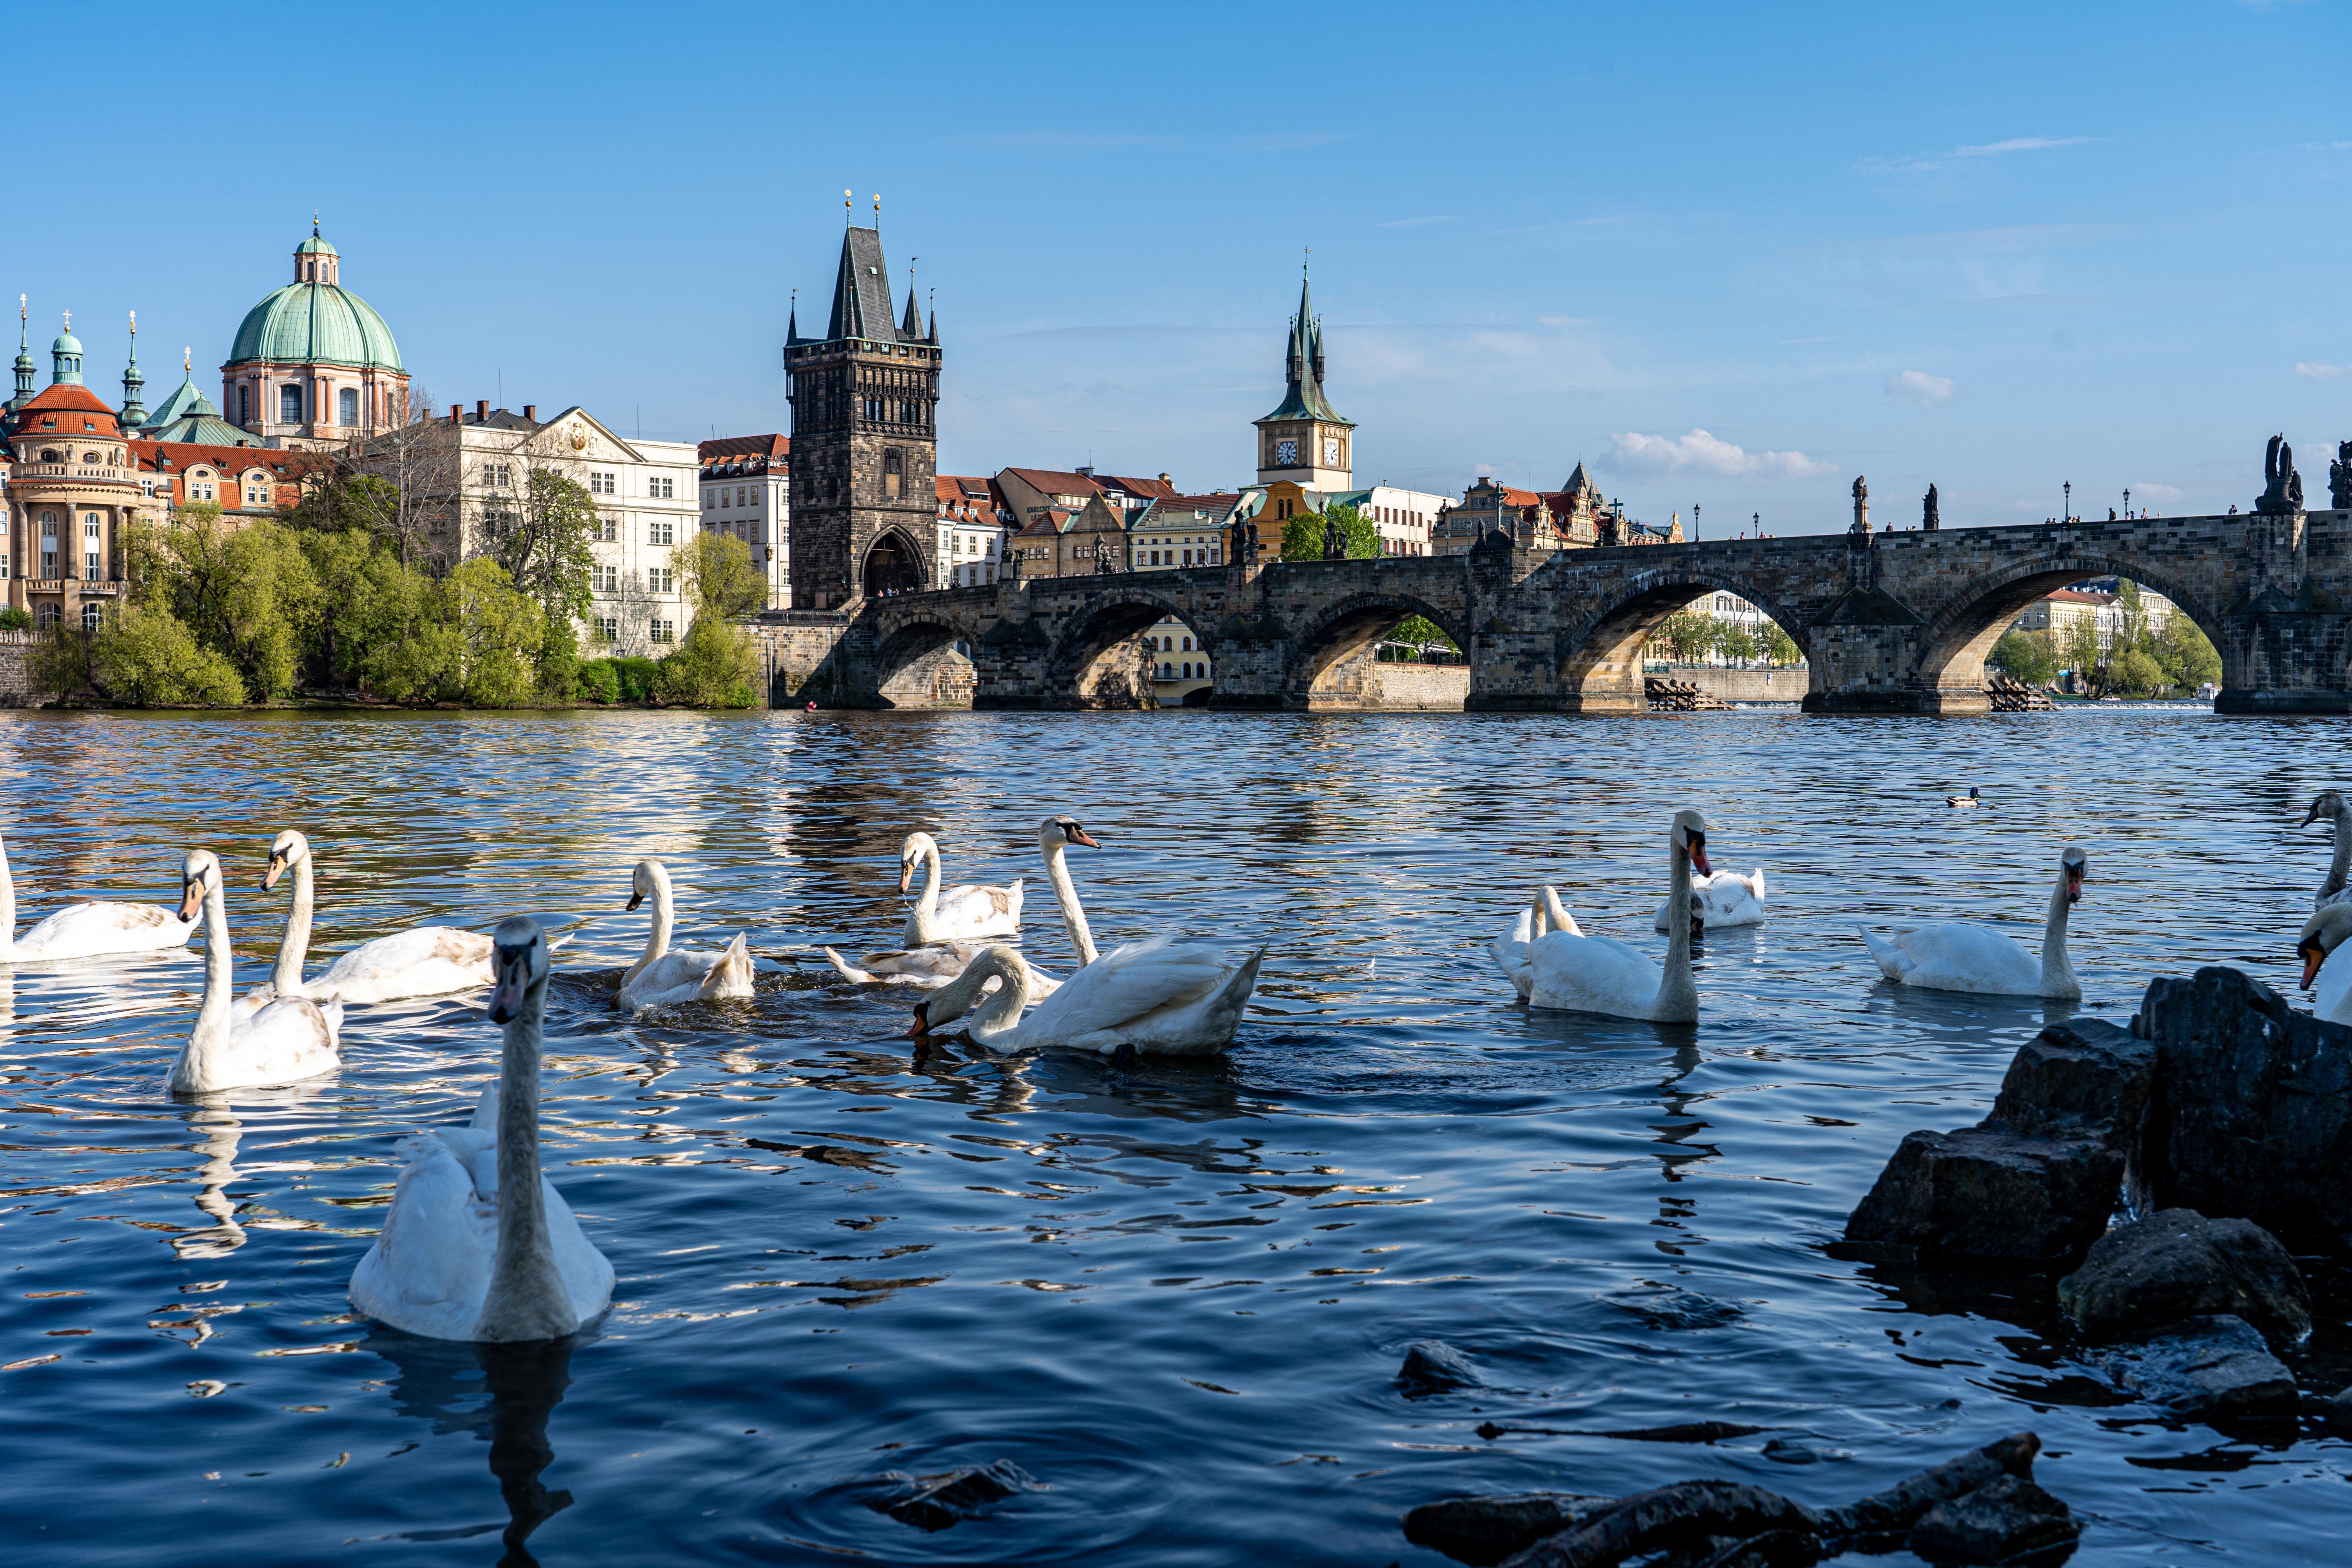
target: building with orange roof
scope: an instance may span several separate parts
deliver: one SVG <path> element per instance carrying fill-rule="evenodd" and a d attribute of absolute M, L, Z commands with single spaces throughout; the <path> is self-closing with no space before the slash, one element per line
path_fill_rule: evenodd
<path fill-rule="evenodd" d="M 8 606 L 30 612 L 40 626 L 68 625 L 95 629 L 105 605 L 119 603 L 123 590 L 122 545 L 132 520 L 153 498 L 142 496 L 136 459 L 113 408 L 83 384 L 81 343 L 71 334 L 69 319 L 52 346 L 52 384 L 28 397 L 27 354 L 20 348 L 17 397 L 10 399 L 5 548 L 0 558 Z"/>
<path fill-rule="evenodd" d="M 1008 515 L 992 479 L 981 476 L 939 475 L 935 480 L 939 506 L 937 586 L 943 588 L 992 584 L 1003 568 L 1003 543 L 1009 534 Z"/>
<path fill-rule="evenodd" d="M 753 563 L 768 583 L 766 608 L 791 608 L 789 550 L 791 484 L 790 437 L 778 433 L 762 435 L 707 440 L 698 444 L 703 531 L 728 534 L 745 542 Z"/>

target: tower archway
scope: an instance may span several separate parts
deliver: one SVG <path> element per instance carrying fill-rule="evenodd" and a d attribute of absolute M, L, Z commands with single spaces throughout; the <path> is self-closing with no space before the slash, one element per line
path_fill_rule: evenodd
<path fill-rule="evenodd" d="M 919 591 L 928 586 L 923 578 L 923 558 L 918 547 L 899 531 L 893 528 L 878 535 L 867 550 L 861 570 L 861 593 L 869 599 L 898 594 Z"/>

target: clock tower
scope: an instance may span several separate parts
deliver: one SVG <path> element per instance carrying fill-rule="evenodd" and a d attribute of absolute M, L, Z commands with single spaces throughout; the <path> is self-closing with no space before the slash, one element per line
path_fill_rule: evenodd
<path fill-rule="evenodd" d="M 1352 490 L 1352 424 L 1332 409 L 1324 394 L 1325 355 L 1319 319 L 1313 314 L 1307 282 L 1303 272 L 1300 307 L 1291 324 L 1286 366 L 1286 394 L 1279 407 L 1255 422 L 1258 434 L 1258 481 L 1262 484 L 1289 480 L 1315 492 Z"/>

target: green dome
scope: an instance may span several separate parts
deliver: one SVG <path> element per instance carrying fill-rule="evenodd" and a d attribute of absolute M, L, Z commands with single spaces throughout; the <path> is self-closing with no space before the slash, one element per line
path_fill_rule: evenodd
<path fill-rule="evenodd" d="M 62 333 L 52 342 L 52 354 L 68 354 L 79 356 L 83 352 L 82 346 L 78 340 L 68 332 Z"/>
<path fill-rule="evenodd" d="M 340 255 L 331 242 L 326 242 L 314 232 L 313 236 L 306 239 L 298 247 L 297 255 L 322 254 L 331 256 Z"/>
<path fill-rule="evenodd" d="M 333 283 L 296 282 L 275 290 L 249 311 L 236 332 L 229 363 L 256 361 L 331 364 L 404 372 L 393 335 L 380 315 L 357 296 Z M 304 246 L 333 255 L 332 247 L 314 238 Z"/>

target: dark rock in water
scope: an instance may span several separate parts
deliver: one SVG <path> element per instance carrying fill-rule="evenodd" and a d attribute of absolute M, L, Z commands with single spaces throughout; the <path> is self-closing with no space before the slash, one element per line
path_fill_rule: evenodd
<path fill-rule="evenodd" d="M 1910 1551 L 1935 1564 L 2000 1564 L 2034 1553 L 2037 1561 L 2055 1561 L 2057 1549 L 2069 1548 L 2083 1530 L 2064 1503 L 2031 1480 L 2003 1474 L 1964 1496 L 1937 1504 L 1912 1530 L 1906 1543 Z"/>
<path fill-rule="evenodd" d="M 2352 1386 L 2348 1386 L 2322 1403 L 2319 1411 L 2320 1417 L 2331 1430 L 2340 1436 L 2352 1436 Z"/>
<path fill-rule="evenodd" d="M 2207 1215 L 2246 1217 L 2282 1236 L 2320 1235 L 2339 1247 L 2352 1230 L 2352 1031 L 2296 1011 L 2278 993 L 2233 969 L 2207 966 L 2187 980 L 2161 978 L 2150 983 L 2138 1022 L 2158 1050 L 2158 1074 L 2134 1184 L 2146 1193 L 2142 1207 L 2190 1208 Z"/>
<path fill-rule="evenodd" d="M 1776 1438 L 1768 1441 L 1761 1451 L 1766 1458 L 1790 1465 L 1808 1465 L 1825 1461 L 1852 1458 L 1852 1450 L 1832 1447 L 1817 1447 L 1801 1439 Z"/>
<path fill-rule="evenodd" d="M 1411 1399 L 1483 1384 L 1484 1379 L 1463 1353 L 1437 1341 L 1422 1341 L 1410 1346 L 1396 1379 L 1405 1396 Z"/>
<path fill-rule="evenodd" d="M 2150 1327 L 2200 1316 L 2232 1315 L 2252 1323 L 2276 1342 L 2299 1342 L 2311 1329 L 2310 1298 L 2294 1258 L 2273 1236 L 2250 1221 L 2237 1218 L 2210 1220 L 2191 1210 L 2169 1209 L 2111 1230 L 2094 1244 L 2082 1267 L 2058 1282 L 2058 1303 L 2089 1337 L 2098 1340 L 2144 1332 Z"/>
<path fill-rule="evenodd" d="M 1414 1508 L 1403 1519 L 1406 1539 L 1479 1568 L 1488 1568 L 1542 1539 L 1572 1526 L 1599 1508 L 1615 1504 L 1614 1498 L 1553 1492 L 1449 1499 Z"/>
<path fill-rule="evenodd" d="M 1605 1430 L 1596 1434 L 1613 1439 L 1651 1442 L 1706 1444 L 1763 1433 L 1769 1428 L 1715 1421 L 1706 1421 L 1643 1428 Z"/>
<path fill-rule="evenodd" d="M 1702 1561 L 1714 1551 L 1717 1537 L 1741 1543 L 1769 1531 L 1785 1531 L 1818 1536 L 1819 1521 L 1813 1510 L 1765 1489 L 1722 1480 L 1692 1480 L 1625 1497 L 1506 1560 L 1506 1568 L 1600 1568 L 1635 1555 L 1666 1550 L 1701 1548 L 1690 1560 Z"/>
<path fill-rule="evenodd" d="M 1743 1315 L 1743 1309 L 1734 1303 L 1675 1287 L 1646 1285 L 1604 1294 L 1600 1300 L 1643 1318 L 1654 1327 L 1680 1330 L 1711 1328 L 1728 1323 Z"/>
<path fill-rule="evenodd" d="M 2092 1352 L 2095 1360 L 2122 1386 L 2147 1399 L 2204 1419 L 2294 1415 L 2300 1401 L 2289 1371 L 2271 1353 L 2262 1335 L 2242 1319 L 2217 1314 L 2164 1326 L 2138 1338 Z"/>
<path fill-rule="evenodd" d="M 2148 1096 L 2156 1048 L 2116 1026 L 2077 1017 L 2045 1029 L 2013 1058 L 1990 1116 L 1975 1127 L 1948 1132 L 1914 1131 L 1902 1144 L 1847 1223 L 1846 1241 L 1935 1252 L 2035 1260 L 2075 1254 L 2099 1237 L 2114 1209 Z"/>
<path fill-rule="evenodd" d="M 892 1492 L 869 1500 L 867 1506 L 899 1521 L 934 1532 L 982 1513 L 990 1506 L 1024 1491 L 1043 1489 L 1043 1486 L 1013 1460 L 1002 1458 L 987 1466 L 962 1466 L 949 1471 L 919 1476 L 893 1471 L 879 1479 L 895 1483 Z"/>
<path fill-rule="evenodd" d="M 2030 1480 L 2039 1447 L 2038 1435 L 2021 1431 L 1910 1477 L 1895 1487 L 1843 1506 L 1819 1510 L 1826 1531 L 1843 1536 L 1879 1535 L 1906 1530 L 1936 1505 L 1964 1495 L 2004 1475 Z"/>

